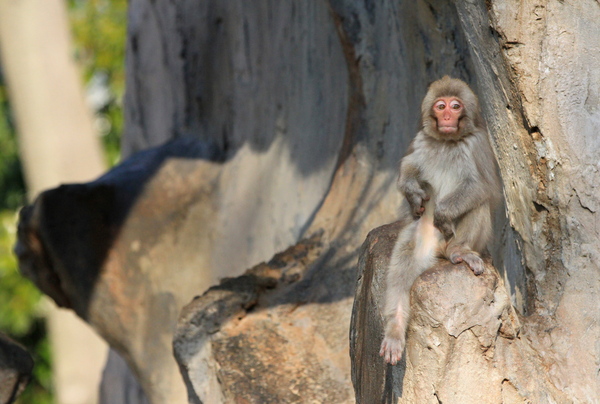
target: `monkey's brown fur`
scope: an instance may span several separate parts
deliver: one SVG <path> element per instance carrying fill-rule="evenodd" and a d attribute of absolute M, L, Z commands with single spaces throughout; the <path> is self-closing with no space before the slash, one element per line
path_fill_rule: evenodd
<path fill-rule="evenodd" d="M 394 364 L 401 358 L 405 343 L 405 335 L 410 313 L 410 289 L 416 278 L 425 270 L 434 264 L 437 257 L 444 257 L 456 264 L 465 262 L 477 276 L 483 272 L 483 263 L 480 254 L 486 247 L 492 233 L 492 212 L 500 194 L 500 189 L 495 160 L 481 116 L 477 97 L 464 81 L 445 77 L 431 84 L 421 106 L 421 128 L 401 162 L 398 186 L 404 198 L 401 208 L 400 218 L 408 224 L 401 230 L 393 251 L 386 279 L 386 296 L 384 311 L 386 322 L 385 333 L 380 352 L 386 362 Z M 433 106 L 440 97 L 457 97 L 462 103 L 463 107 L 457 131 L 451 134 L 440 133 Z"/>

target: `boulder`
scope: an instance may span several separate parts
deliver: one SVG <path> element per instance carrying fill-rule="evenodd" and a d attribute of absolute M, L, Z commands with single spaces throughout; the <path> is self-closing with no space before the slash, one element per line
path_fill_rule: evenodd
<path fill-rule="evenodd" d="M 383 334 L 384 324 L 382 312 L 385 287 L 385 276 L 390 257 L 401 223 L 397 222 L 372 230 L 361 249 L 358 270 L 358 278 L 350 331 L 350 346 L 353 381 L 357 403 L 425 403 L 440 404 L 523 403 L 569 403 L 568 398 L 551 384 L 538 353 L 531 348 L 529 341 L 520 336 L 520 320 L 512 305 L 501 277 L 488 259 L 484 273 L 478 277 L 464 264 L 454 265 L 442 259 L 418 278 L 411 289 L 411 304 L 412 314 L 407 333 L 407 345 L 401 362 L 395 366 L 385 364 L 378 354 Z"/>
<path fill-rule="evenodd" d="M 349 318 L 347 299 L 338 300 L 322 289 L 327 282 L 322 277 L 334 277 L 336 270 L 324 270 L 322 265 L 327 254 L 321 239 L 321 232 L 276 255 L 269 262 L 257 265 L 240 277 L 227 279 L 196 298 L 183 309 L 174 336 L 174 353 L 187 386 L 190 403 L 296 403 L 319 402 L 352 403 L 352 397 L 348 375 L 349 361 L 345 342 L 346 336 L 337 325 L 347 323 Z"/>

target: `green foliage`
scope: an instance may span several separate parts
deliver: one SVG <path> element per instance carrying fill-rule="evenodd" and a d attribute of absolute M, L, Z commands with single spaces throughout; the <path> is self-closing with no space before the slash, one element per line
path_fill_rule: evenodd
<path fill-rule="evenodd" d="M 19 274 L 16 261 L 12 251 L 16 235 L 16 212 L 26 201 L 26 194 L 13 122 L 8 98 L 0 69 L 0 331 L 4 332 L 25 346 L 33 357 L 35 362 L 32 380 L 17 400 L 17 404 L 53 404 L 50 344 L 46 336 L 45 322 L 40 307 L 43 301 L 41 292 L 29 281 Z M 68 4 L 76 51 L 75 56 L 82 67 L 85 83 L 96 83 L 95 88 L 104 91 L 107 95 L 102 102 L 96 105 L 96 118 L 102 137 L 109 165 L 113 165 L 118 161 L 120 153 L 120 135 L 123 129 L 122 102 L 124 91 L 124 62 L 127 0 L 69 0 Z"/>
<path fill-rule="evenodd" d="M 35 363 L 33 379 L 17 402 L 21 403 L 52 404 L 50 350 L 46 336 L 45 323 L 40 308 L 42 294 L 34 285 L 19 274 L 16 260 L 11 251 L 15 241 L 16 233 L 16 222 L 17 218 L 15 212 L 10 210 L 1 210 L 0 215 L 0 329 L 25 346 L 33 356 Z"/>
<path fill-rule="evenodd" d="M 19 160 L 18 155 L 17 145 L 14 134 L 14 130 L 10 116 L 6 91 L 5 87 L 2 84 L 2 78 L 0 75 L 0 208 L 6 208 L 14 210 L 23 205 L 25 201 L 25 187 Z"/>
<path fill-rule="evenodd" d="M 16 260 L 11 250 L 15 240 L 16 226 L 16 214 L 11 211 L 1 211 L 0 216 L 0 283 L 3 291 L 0 295 L 0 328 L 12 335 L 18 337 L 26 334 L 36 320 L 37 307 L 40 301 L 41 293 L 31 282 L 25 281 L 18 272 Z"/>
<path fill-rule="evenodd" d="M 95 108 L 97 126 L 101 133 L 108 161 L 111 166 L 118 162 L 120 151 L 120 137 L 123 127 L 122 100 L 125 87 L 124 61 L 125 55 L 126 22 L 127 0 L 69 0 L 69 12 L 75 45 L 75 55 L 77 60 L 82 67 L 85 81 L 90 86 L 92 91 L 108 91 L 104 101 L 99 101 Z"/>

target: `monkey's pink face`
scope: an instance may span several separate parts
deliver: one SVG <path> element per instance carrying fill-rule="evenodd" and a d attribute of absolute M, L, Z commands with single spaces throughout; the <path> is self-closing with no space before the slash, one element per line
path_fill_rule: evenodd
<path fill-rule="evenodd" d="M 441 97 L 434 102 L 433 109 L 433 113 L 436 119 L 438 132 L 442 134 L 453 134 L 458 131 L 459 121 L 462 115 L 464 107 L 462 101 L 456 97 Z"/>

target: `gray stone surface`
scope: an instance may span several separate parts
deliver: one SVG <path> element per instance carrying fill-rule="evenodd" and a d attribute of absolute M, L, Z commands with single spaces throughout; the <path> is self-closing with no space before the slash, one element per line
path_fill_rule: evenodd
<path fill-rule="evenodd" d="M 73 309 L 78 315 L 90 323 L 128 363 L 152 402 L 185 402 L 185 391 L 171 351 L 171 335 L 180 309 L 200 290 L 206 289 L 214 279 L 206 269 L 206 256 L 203 252 L 210 236 L 210 218 L 214 216 L 213 192 L 218 176 L 218 164 L 208 160 L 213 154 L 212 149 L 203 142 L 193 139 L 178 139 L 159 148 L 147 150 L 133 157 L 92 183 L 65 185 L 42 193 L 32 206 L 22 209 L 16 251 L 22 273 L 34 280 L 38 286 L 61 306 Z M 202 226 L 207 233 L 198 230 Z"/>

